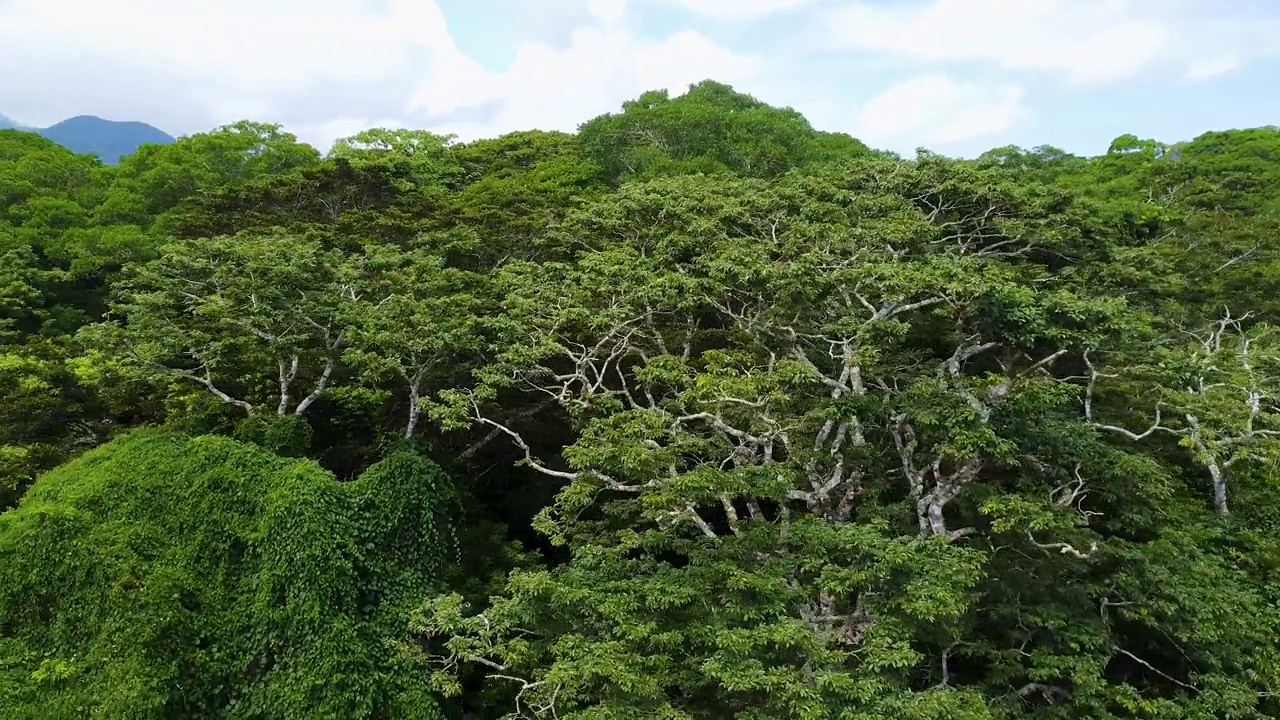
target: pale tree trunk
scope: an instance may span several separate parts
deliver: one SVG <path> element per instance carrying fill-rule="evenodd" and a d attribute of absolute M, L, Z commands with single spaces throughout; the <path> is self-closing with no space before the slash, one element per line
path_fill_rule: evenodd
<path fill-rule="evenodd" d="M 291 387 L 299 369 L 299 355 L 293 354 L 290 363 L 287 367 L 284 358 L 278 359 L 279 373 L 279 382 L 280 398 L 277 410 L 278 415 L 283 416 L 287 414 L 291 399 Z"/>
<path fill-rule="evenodd" d="M 1224 517 L 1229 514 L 1227 499 L 1227 492 L 1225 475 L 1223 471 L 1216 462 L 1210 462 L 1208 468 L 1212 478 L 1214 487 L 1214 498 L 1215 508 L 1218 514 Z"/>
<path fill-rule="evenodd" d="M 1212 479 L 1215 510 L 1219 516 L 1226 517 L 1229 513 L 1227 494 L 1227 480 L 1225 471 L 1217 456 L 1209 450 L 1202 437 L 1198 418 L 1194 415 L 1187 413 L 1186 417 L 1194 450 L 1200 455 Z"/>
<path fill-rule="evenodd" d="M 321 397 L 327 388 L 332 375 L 337 365 L 337 361 L 335 357 L 329 357 L 326 364 L 311 394 L 306 397 L 299 404 L 293 414 L 297 416 L 302 416 L 311 405 Z"/>
<path fill-rule="evenodd" d="M 409 401 L 408 416 L 404 436 L 407 440 L 413 438 L 420 420 L 421 412 L 420 403 L 421 395 L 420 395 L 424 372 L 420 370 L 409 379 Z"/>

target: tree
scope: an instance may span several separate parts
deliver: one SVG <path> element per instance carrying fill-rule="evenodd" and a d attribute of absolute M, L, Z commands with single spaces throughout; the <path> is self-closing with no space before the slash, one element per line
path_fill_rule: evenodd
<path fill-rule="evenodd" d="M 624 104 L 622 113 L 597 117 L 581 125 L 578 135 L 591 158 L 601 166 L 611 183 L 626 177 L 647 178 L 669 173 L 731 173 L 752 177 L 774 177 L 793 167 L 867 154 L 866 146 L 850 137 L 816 132 L 799 113 L 789 108 L 775 108 L 720 83 L 706 81 L 692 85 L 681 97 L 671 98 L 665 90 L 648 92 Z"/>
<path fill-rule="evenodd" d="M 329 157 L 346 159 L 354 163 L 379 163 L 391 159 L 408 160 L 420 173 L 442 179 L 452 176 L 457 170 L 448 151 L 457 136 L 440 135 L 426 131 L 382 128 L 366 130 L 351 136 L 336 140 L 329 152 Z"/>
<path fill-rule="evenodd" d="M 171 144 L 142 146 L 135 154 L 122 158 L 114 173 L 114 180 L 97 214 L 100 221 L 110 223 L 126 223 L 146 227 L 183 200 L 200 192 L 234 183 L 288 172 L 317 164 L 320 158 L 318 151 L 298 141 L 295 136 L 282 130 L 279 125 L 242 121 L 207 132 L 184 137 Z"/>
<path fill-rule="evenodd" d="M 383 299 L 376 303 L 367 303 L 354 308 L 349 356 L 375 377 L 384 372 L 390 372 L 407 386 L 407 413 L 403 431 L 404 438 L 413 438 L 418 431 L 424 394 L 430 380 L 452 380 L 465 365 L 469 353 L 478 352 L 482 345 L 480 315 L 484 305 L 485 284 L 480 276 L 443 266 L 442 259 L 414 252 L 406 253 L 387 252 L 372 263 L 379 278 L 376 294 Z"/>
<path fill-rule="evenodd" d="M 37 475 L 99 441 L 105 428 L 96 402 L 63 364 L 77 352 L 69 336 L 99 315 L 106 271 L 128 258 L 139 256 L 128 232 L 92 225 L 92 212 L 106 186 L 105 168 L 93 158 L 75 155 L 35 134 L 0 130 L 0 509 L 11 507 Z"/>
<path fill-rule="evenodd" d="M 1227 311 L 1215 325 L 1195 338 L 1193 344 L 1151 357 L 1165 376 L 1152 425 L 1140 433 L 1099 422 L 1098 426 L 1138 442 L 1158 433 L 1172 434 L 1191 451 L 1196 464 L 1203 467 L 1211 479 L 1213 506 L 1219 516 L 1229 515 L 1228 476 L 1237 465 L 1256 463 L 1273 466 L 1280 455 L 1280 412 L 1276 365 L 1280 358 L 1272 327 L 1259 324 L 1246 326 L 1250 316 L 1234 317 Z M 1092 399 L 1098 379 L 1117 376 L 1102 372 L 1088 361 L 1090 379 L 1085 401 L 1086 416 L 1093 420 Z M 1181 424 L 1164 425 L 1160 410 L 1161 403 L 1174 406 Z"/>
<path fill-rule="evenodd" d="M 0 283 L 0 326 L 19 321 L 23 333 L 53 335 L 74 331 L 96 307 L 97 292 L 101 287 L 101 270 L 134 254 L 128 233 L 118 233 L 116 228 L 95 227 L 92 209 L 100 202 L 107 180 L 103 166 L 91 157 L 75 155 L 32 133 L 0 130 L 0 257 L 4 257 Z M 18 302 L 5 299 L 5 295 L 22 300 Z"/>
<path fill-rule="evenodd" d="M 177 237 L 193 239 L 243 233 L 269 233 L 281 227 L 324 240 L 328 245 L 359 253 L 364 245 L 388 243 L 407 247 L 419 233 L 448 225 L 454 214 L 441 179 L 422 173 L 406 158 L 389 155 L 355 162 L 345 158 L 327 159 L 319 164 L 213 189 L 184 202 L 167 217 L 167 227 Z"/>
<path fill-rule="evenodd" d="M 166 244 L 155 261 L 133 268 L 118 285 L 118 296 L 111 311 L 120 320 L 86 328 L 84 342 L 117 349 L 119 361 L 157 379 L 169 378 L 197 385 L 223 402 L 253 414 L 273 405 L 275 414 L 302 416 L 330 388 L 348 340 L 348 306 L 367 301 L 365 276 L 359 260 L 305 238 L 276 235 L 244 235 Z M 309 392 L 300 389 L 303 382 L 310 382 Z"/>
<path fill-rule="evenodd" d="M 478 268 L 487 268 L 513 258 L 555 257 L 559 248 L 547 246 L 548 230 L 559 224 L 567 214 L 604 191 L 600 168 L 588 158 L 578 138 L 567 134 L 534 131 L 511 133 L 495 139 L 479 141 L 454 147 L 453 152 L 464 171 L 456 199 L 456 222 L 475 231 L 479 240 L 468 248 Z"/>
<path fill-rule="evenodd" d="M 18 509 L 0 515 L 0 703 L 9 718 L 147 718 L 209 716 L 250 718 L 379 717 L 440 718 L 424 678 L 384 645 L 398 635 L 413 601 L 443 580 L 449 558 L 445 477 L 435 465 L 409 453 L 391 455 L 353 482 L 341 483 L 310 461 L 287 460 L 230 439 L 143 431 L 123 437 L 41 478 Z"/>

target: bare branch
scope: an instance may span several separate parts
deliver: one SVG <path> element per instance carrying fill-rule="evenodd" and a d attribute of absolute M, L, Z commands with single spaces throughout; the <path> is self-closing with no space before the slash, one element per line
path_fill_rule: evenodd
<path fill-rule="evenodd" d="M 734 505 L 731 497 L 727 495 L 721 495 L 720 500 L 723 508 L 725 512 L 730 529 L 735 535 L 740 533 L 740 517 Z"/>
<path fill-rule="evenodd" d="M 301 416 L 308 410 L 311 405 L 321 397 L 327 388 L 337 364 L 337 358 L 331 355 L 327 360 L 324 368 L 313 390 L 297 407 L 294 412 L 294 416 Z"/>
<path fill-rule="evenodd" d="M 1027 530 L 1027 536 L 1034 545 L 1039 548 L 1048 551 L 1056 550 L 1062 554 L 1083 560 L 1090 559 L 1094 552 L 1098 551 L 1098 546 L 1096 542 L 1092 542 L 1090 549 L 1086 552 L 1078 551 L 1073 545 L 1066 543 L 1041 543 L 1036 540 L 1030 530 Z"/>
<path fill-rule="evenodd" d="M 557 470 L 548 467 L 534 456 L 530 447 L 521 435 L 504 424 L 483 416 L 473 401 L 473 420 L 489 427 L 500 433 L 508 436 L 524 454 L 524 461 L 536 471 L 545 475 L 568 481 L 573 481 L 583 477 L 583 473 Z M 652 481 L 639 485 L 635 485 L 622 483 L 607 475 L 596 471 L 590 471 L 590 476 L 599 480 L 609 489 L 622 492 L 638 492 L 656 485 L 658 481 Z"/>
<path fill-rule="evenodd" d="M 1041 359 L 1025 370 L 1020 373 L 1019 376 L 1024 376 L 1040 370 L 1055 362 L 1062 356 L 1067 353 L 1067 349 L 1061 349 Z"/>
<path fill-rule="evenodd" d="M 1155 418 L 1151 426 L 1141 433 L 1135 433 L 1125 428 L 1096 422 L 1092 424 L 1099 429 L 1118 433 L 1134 441 L 1140 441 L 1151 435 L 1157 431 L 1161 431 L 1175 433 L 1175 430 L 1161 425 L 1161 410 L 1160 403 L 1157 403 L 1155 409 Z"/>
<path fill-rule="evenodd" d="M 187 371 L 177 370 L 164 366 L 160 366 L 170 374 L 188 379 L 204 387 L 223 402 L 240 407 L 251 413 L 254 411 L 254 406 L 248 402 L 235 398 L 218 388 L 213 382 L 210 369 L 207 363 L 196 371 Z M 195 373 L 202 369 L 205 376 L 201 377 Z"/>
<path fill-rule="evenodd" d="M 694 420 L 705 420 L 718 430 L 746 442 L 756 445 L 763 444 L 763 439 L 757 436 L 729 425 L 720 415 L 707 412 L 701 412 L 677 417 L 673 423 L 673 429 Z"/>
<path fill-rule="evenodd" d="M 1131 659 L 1168 680 L 1182 687 L 1197 693 L 1201 692 L 1199 688 L 1177 679 L 1153 666 L 1153 665 L 1129 651 L 1120 648 L 1116 648 L 1117 652 Z"/>
<path fill-rule="evenodd" d="M 469 459 L 477 453 L 485 446 L 504 433 L 501 428 L 493 427 L 486 435 L 463 450 L 458 457 L 463 460 Z M 539 413 L 554 404 L 554 399 L 545 399 L 513 416 L 511 420 L 525 419 Z"/>
<path fill-rule="evenodd" d="M 1024 698 L 1033 693 L 1037 692 L 1051 702 L 1057 698 L 1070 697 L 1070 692 L 1066 689 L 1037 682 L 1030 682 L 1015 690 L 1011 693 L 1017 697 Z"/>
<path fill-rule="evenodd" d="M 326 390 L 334 372 L 337 368 L 340 352 L 345 343 L 346 335 L 344 330 L 333 335 L 331 326 L 321 326 L 308 318 L 308 321 L 323 332 L 327 355 L 326 362 L 313 390 L 297 407 L 294 412 L 294 416 L 302 416 L 310 406 L 320 398 Z"/>
<path fill-rule="evenodd" d="M 991 410 L 990 406 L 980 400 L 965 387 L 962 372 L 963 363 L 974 356 L 998 346 L 997 342 L 987 342 L 967 345 L 959 345 L 944 365 L 945 370 L 951 379 L 953 386 L 977 414 L 983 423 L 989 422 Z"/>
<path fill-rule="evenodd" d="M 1050 492 L 1050 500 L 1056 505 L 1063 508 L 1073 508 L 1084 517 L 1086 522 L 1091 518 L 1102 513 L 1086 510 L 1081 506 L 1085 498 L 1090 492 L 1086 486 L 1086 482 L 1080 475 L 1081 466 L 1078 462 L 1073 470 L 1074 482 L 1069 482 L 1059 486 Z"/>
<path fill-rule="evenodd" d="M 1089 372 L 1088 383 L 1086 387 L 1084 403 L 1085 420 L 1098 429 L 1120 434 L 1134 441 L 1140 441 L 1150 436 L 1157 431 L 1176 433 L 1174 429 L 1161 425 L 1161 402 L 1156 402 L 1155 407 L 1155 418 L 1151 426 L 1141 433 L 1136 433 L 1125 428 L 1097 422 L 1093 418 L 1093 399 L 1097 381 L 1101 377 L 1116 377 L 1112 375 L 1106 375 L 1098 371 L 1086 352 L 1082 355 Z"/>
<path fill-rule="evenodd" d="M 948 475 L 942 471 L 942 455 L 936 456 L 929 468 L 921 469 L 915 464 L 914 455 L 918 442 L 914 428 L 907 422 L 904 413 L 894 416 L 894 425 L 890 428 L 910 490 L 911 497 L 916 500 L 917 518 L 922 537 L 941 536 L 953 541 L 973 533 L 972 527 L 951 531 L 946 528 L 944 513 L 946 505 L 959 496 L 962 489 L 978 475 L 984 464 L 980 457 L 972 457 L 958 469 Z M 926 491 L 926 479 L 931 474 L 933 478 L 933 486 Z"/>
<path fill-rule="evenodd" d="M 1039 371 L 1043 371 L 1058 359 L 1067 353 L 1067 349 L 1061 349 L 1036 362 L 1026 369 L 987 390 L 983 402 L 988 408 L 1003 400 L 1011 390 L 1014 382 L 1018 379 Z"/>
<path fill-rule="evenodd" d="M 955 642 L 942 651 L 940 662 L 941 675 L 942 675 L 941 681 L 934 686 L 934 689 L 940 689 L 949 687 L 951 678 L 949 663 L 950 658 L 953 651 L 963 643 Z"/>
<path fill-rule="evenodd" d="M 1232 258 L 1223 263 L 1214 270 L 1214 272 L 1220 272 L 1236 264 L 1249 259 L 1255 255 L 1260 248 L 1260 244 L 1255 244 L 1251 249 L 1242 254 Z"/>
<path fill-rule="evenodd" d="M 1204 440 L 1199 420 L 1195 415 L 1189 413 L 1185 416 L 1190 431 L 1189 436 L 1195 451 L 1200 454 L 1202 461 L 1210 474 L 1213 485 L 1214 504 L 1217 514 L 1222 517 L 1226 517 L 1229 513 L 1227 497 L 1227 481 L 1223 467 L 1219 462 L 1217 455 L 1209 448 Z"/>
<path fill-rule="evenodd" d="M 526 463 L 540 473 L 553 477 L 565 480 L 572 481 L 579 478 L 579 473 L 555 470 L 547 467 L 535 458 L 530 447 L 520 434 L 502 424 L 481 415 L 477 409 L 474 417 L 476 421 L 488 426 L 499 432 L 508 436 L 524 453 Z"/>
<path fill-rule="evenodd" d="M 701 516 L 693 503 L 689 503 L 684 509 L 672 511 L 668 514 L 674 518 L 687 517 L 697 526 L 704 536 L 717 541 L 721 538 Z"/>

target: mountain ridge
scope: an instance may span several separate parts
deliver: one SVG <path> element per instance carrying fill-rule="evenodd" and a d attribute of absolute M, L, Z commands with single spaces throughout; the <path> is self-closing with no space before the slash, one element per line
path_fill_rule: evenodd
<path fill-rule="evenodd" d="M 44 128 L 25 126 L 0 113 L 0 129 L 12 129 L 36 133 L 75 153 L 97 155 L 105 164 L 116 164 L 122 156 L 132 154 L 143 144 L 166 144 L 174 142 L 175 138 L 167 133 L 149 124 L 139 121 L 114 121 L 91 115 L 77 115 Z"/>

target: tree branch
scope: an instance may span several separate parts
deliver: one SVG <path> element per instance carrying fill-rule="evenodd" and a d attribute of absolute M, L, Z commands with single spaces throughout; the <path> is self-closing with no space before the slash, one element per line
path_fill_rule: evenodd
<path fill-rule="evenodd" d="M 223 402 L 240 407 L 251 413 L 255 410 L 254 406 L 249 402 L 235 398 L 218 388 L 212 380 L 210 368 L 205 363 L 199 370 L 204 370 L 204 377 L 197 376 L 196 371 L 186 371 L 178 370 L 159 365 L 170 374 L 188 379 L 204 387 Z"/>
<path fill-rule="evenodd" d="M 1096 542 L 1092 542 L 1090 549 L 1086 552 L 1078 551 L 1073 545 L 1066 543 L 1041 543 L 1036 540 L 1030 530 L 1027 530 L 1027 536 L 1034 545 L 1039 548 L 1048 551 L 1056 550 L 1063 554 L 1079 559 L 1084 560 L 1090 559 L 1094 552 L 1098 551 L 1098 546 Z"/>
<path fill-rule="evenodd" d="M 1177 679 L 1157 668 L 1147 661 L 1124 649 L 1116 647 L 1116 651 L 1121 654 L 1131 659 L 1164 678 L 1184 688 L 1197 693 L 1201 692 L 1199 688 Z"/>
<path fill-rule="evenodd" d="M 1099 429 L 1120 434 L 1134 441 L 1140 441 L 1150 436 L 1157 431 L 1176 433 L 1175 429 L 1161 426 L 1161 403 L 1157 402 L 1155 406 L 1155 418 L 1151 426 L 1141 433 L 1136 433 L 1122 427 L 1096 422 L 1093 418 L 1093 399 L 1097 381 L 1100 377 L 1116 377 L 1112 375 L 1106 375 L 1098 371 L 1086 351 L 1083 355 L 1084 362 L 1089 371 L 1089 376 L 1085 394 L 1084 405 L 1085 420 L 1093 426 Z"/>

